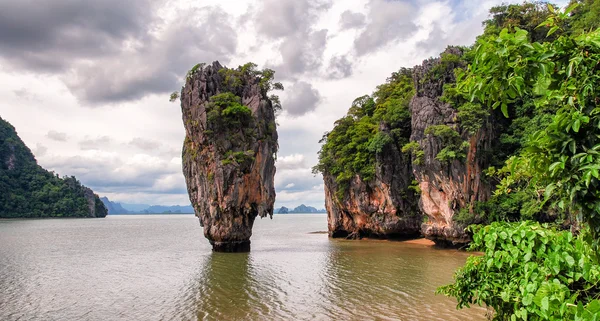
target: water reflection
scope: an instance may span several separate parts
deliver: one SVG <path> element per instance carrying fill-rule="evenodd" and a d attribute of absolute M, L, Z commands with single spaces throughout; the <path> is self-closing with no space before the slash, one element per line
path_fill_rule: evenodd
<path fill-rule="evenodd" d="M 449 281 L 455 269 L 462 264 L 463 253 L 448 251 L 440 251 L 419 245 L 403 244 L 381 241 L 363 241 L 359 242 L 331 240 L 333 246 L 330 252 L 327 268 L 324 272 L 326 288 L 323 297 L 324 314 L 330 319 L 343 319 L 362 320 L 367 319 L 390 320 L 481 320 L 483 314 L 480 310 L 456 311 L 454 300 L 435 295 L 435 289 Z"/>
<path fill-rule="evenodd" d="M 326 216 L 284 215 L 272 220 L 261 220 L 255 224 L 252 253 L 213 253 L 191 216 L 110 217 L 102 220 L 59 220 L 0 222 L 0 298 L 0 320 L 309 320 L 484 320 L 484 310 L 456 311 L 454 300 L 433 294 L 437 287 L 450 281 L 454 270 L 465 262 L 467 254 L 453 251 L 438 251 L 425 246 L 381 241 L 349 241 L 329 240 L 325 234 L 309 234 L 326 226 Z"/>

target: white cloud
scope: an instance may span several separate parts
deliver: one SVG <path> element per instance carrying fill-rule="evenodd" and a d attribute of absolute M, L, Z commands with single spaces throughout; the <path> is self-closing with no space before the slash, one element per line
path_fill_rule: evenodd
<path fill-rule="evenodd" d="M 112 25 L 92 14 L 89 20 L 99 22 L 77 29 L 62 24 L 58 10 L 22 10 L 30 2 L 6 3 L 13 12 L 44 18 L 45 25 L 57 28 L 44 31 L 42 21 L 24 20 L 39 32 L 4 39 L 0 61 L 0 115 L 14 125 L 25 143 L 33 149 L 40 164 L 63 175 L 74 175 L 97 192 L 117 201 L 133 203 L 189 204 L 181 168 L 181 148 L 184 137 L 180 106 L 169 103 L 165 92 L 178 89 L 188 68 L 197 62 L 217 60 L 234 67 L 249 61 L 276 69 L 276 80 L 283 80 L 286 90 L 281 94 L 284 111 L 277 119 L 280 149 L 275 180 L 278 206 L 294 207 L 302 203 L 322 209 L 324 196 L 321 176 L 313 176 L 310 169 L 317 161 L 318 142 L 324 132 L 331 130 L 335 120 L 343 116 L 354 98 L 370 93 L 392 73 L 401 67 L 410 67 L 439 52 L 451 44 L 469 44 L 480 31 L 488 9 L 503 0 L 470 1 L 394 0 L 325 1 L 321 0 L 210 0 L 198 2 L 189 0 L 151 1 L 152 5 L 141 7 L 147 0 L 136 0 L 123 11 L 110 10 L 111 16 L 126 15 L 119 25 Z M 76 37 L 69 30 L 84 30 L 78 35 L 90 34 L 89 38 Z M 76 3 L 79 9 L 85 1 L 56 1 L 62 4 Z M 69 34 L 68 38 L 52 38 L 54 32 Z M 90 17 L 90 12 L 76 11 L 79 16 Z M 56 47 L 56 40 L 63 39 L 66 46 Z M 0 22 L 22 25 L 13 19 Z M 13 52 L 25 52 L 30 54 L 18 57 Z M 86 107 L 87 101 L 94 101 L 94 108 Z M 41 46 L 45 55 L 33 50 Z M 89 45 L 88 39 L 100 42 Z"/>

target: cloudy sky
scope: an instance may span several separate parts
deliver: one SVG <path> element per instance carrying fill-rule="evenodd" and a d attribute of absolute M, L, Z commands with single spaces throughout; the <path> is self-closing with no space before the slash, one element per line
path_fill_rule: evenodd
<path fill-rule="evenodd" d="M 284 112 L 278 116 L 279 149 L 276 176 L 277 206 L 295 206 L 301 203 L 324 208 L 322 178 L 311 174 L 310 168 L 317 162 L 318 142 L 324 132 L 331 129 L 334 121 L 344 115 L 355 97 L 369 94 L 393 72 L 402 67 L 410 67 L 438 54 L 449 44 L 469 45 L 482 30 L 481 23 L 487 16 L 487 10 L 502 0 L 473 1 L 469 0 L 367 0 L 345 1 L 315 0 L 34 0 L 0 0 L 0 116 L 14 125 L 41 165 L 62 175 L 74 175 L 98 194 L 119 202 L 173 205 L 189 203 L 181 170 L 181 150 L 184 134 L 179 105 L 168 101 L 169 93 L 180 88 L 186 72 L 196 63 L 218 61 L 231 68 L 250 61 L 276 70 L 276 80 L 282 82 L 286 89 L 281 95 Z"/>

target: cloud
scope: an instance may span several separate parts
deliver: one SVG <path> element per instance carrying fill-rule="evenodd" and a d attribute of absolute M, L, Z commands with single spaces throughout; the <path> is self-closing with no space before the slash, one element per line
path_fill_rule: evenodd
<path fill-rule="evenodd" d="M 283 100 L 283 108 L 290 116 L 300 116 L 308 112 L 316 109 L 317 105 L 321 102 L 322 98 L 317 89 L 316 89 L 310 84 L 303 81 L 299 81 L 291 86 L 291 88 L 286 90 L 285 98 Z"/>
<path fill-rule="evenodd" d="M 356 12 L 351 12 L 350 10 L 346 10 L 341 14 L 339 24 L 342 29 L 348 29 L 359 28 L 363 27 L 366 23 L 365 22 L 366 18 L 364 14 Z"/>
<path fill-rule="evenodd" d="M 25 88 L 22 88 L 17 90 L 13 90 L 14 95 L 24 100 L 31 101 L 40 102 L 41 100 L 38 96 Z"/>
<path fill-rule="evenodd" d="M 95 138 L 89 138 L 87 135 L 86 138 L 78 143 L 81 150 L 98 150 L 104 147 L 110 143 L 111 143 L 112 139 L 111 138 L 107 136 L 103 136 Z"/>
<path fill-rule="evenodd" d="M 293 154 L 291 155 L 282 157 L 278 157 L 276 164 L 277 171 L 278 170 L 284 170 L 291 169 L 306 168 L 306 164 L 304 155 L 300 154 Z"/>
<path fill-rule="evenodd" d="M 82 61 L 76 64 L 74 69 L 65 78 L 65 82 L 71 91 L 80 99 L 91 104 L 112 103 L 139 99 L 149 94 L 167 93 L 179 88 L 187 71 L 194 65 L 200 62 L 211 62 L 218 59 L 223 63 L 227 63 L 236 50 L 237 42 L 237 34 L 232 25 L 232 17 L 220 7 L 204 7 L 179 11 L 176 19 L 157 35 L 149 36 L 144 45 L 91 61 Z"/>
<path fill-rule="evenodd" d="M 145 0 L 133 0 L 124 2 L 119 0 L 92 1 L 84 0 L 55 0 L 45 5 L 32 1 L 0 1 L 0 57 L 7 62 L 9 66 L 21 68 L 36 72 L 49 72 L 64 71 L 69 68 L 73 60 L 94 58 L 121 51 L 129 40 L 143 41 L 148 35 L 148 25 L 155 19 L 153 11 L 155 7 L 153 1 Z"/>
<path fill-rule="evenodd" d="M 134 146 L 143 150 L 145 150 L 150 151 L 155 150 L 161 146 L 160 142 L 154 140 L 146 139 L 139 137 L 135 137 L 128 143 L 130 146 Z"/>
<path fill-rule="evenodd" d="M 277 40 L 282 39 L 278 47 L 282 62 L 273 66 L 276 71 L 279 79 L 290 79 L 317 69 L 321 67 L 323 54 L 326 48 L 328 29 L 314 28 L 315 22 L 330 8 L 332 3 L 328 1 L 304 0 L 291 1 L 271 0 L 264 0 L 254 16 L 254 23 L 258 32 L 271 40 Z"/>
<path fill-rule="evenodd" d="M 37 143 L 35 148 L 33 150 L 33 154 L 37 157 L 41 157 L 47 154 L 48 148 L 39 143 Z"/>
<path fill-rule="evenodd" d="M 297 168 L 295 169 L 290 169 L 283 171 L 277 173 L 275 180 L 275 187 L 277 191 L 285 189 L 289 192 L 297 192 L 309 190 L 316 186 L 323 183 L 320 175 L 316 176 L 312 174 L 310 168 Z"/>
<path fill-rule="evenodd" d="M 353 43 L 356 53 L 360 56 L 376 51 L 389 44 L 395 41 L 406 39 L 416 32 L 418 28 L 411 20 L 417 11 L 409 2 L 400 0 L 391 1 L 385 0 L 370 0 L 368 5 L 369 9 L 368 16 L 368 23 Z"/>
<path fill-rule="evenodd" d="M 262 5 L 256 13 L 254 17 L 258 32 L 270 38 L 275 39 L 286 37 L 293 34 L 306 32 L 311 27 L 311 23 L 319 17 L 319 15 L 331 7 L 331 1 L 301 0 L 265 0 L 260 2 Z"/>
<path fill-rule="evenodd" d="M 0 1 L 0 63 L 10 69 L 60 75 L 70 91 L 83 103 L 94 106 L 136 100 L 150 94 L 164 94 L 179 88 L 187 71 L 198 62 L 211 62 L 220 58 L 225 64 L 236 51 L 237 33 L 233 26 L 232 16 L 219 7 L 186 8 L 175 12 L 175 17 L 167 21 L 157 15 L 159 4 L 154 0 L 134 0 L 123 2 L 119 0 L 93 1 L 83 0 L 54 0 L 51 5 L 44 6 L 32 1 Z M 22 97 L 26 93 L 21 90 L 14 93 Z"/>
<path fill-rule="evenodd" d="M 67 134 L 65 133 L 52 130 L 46 134 L 46 137 L 52 140 L 57 141 L 63 142 L 67 141 Z"/>
<path fill-rule="evenodd" d="M 178 194 L 185 193 L 186 189 L 181 167 L 181 159 L 167 160 L 145 154 L 137 154 L 130 157 L 122 158 L 118 153 L 95 150 L 88 150 L 77 156 L 57 156 L 45 157 L 44 166 L 62 175 L 74 175 L 83 183 L 98 193 L 131 193 L 146 192 L 160 194 Z"/>
<path fill-rule="evenodd" d="M 326 47 L 327 30 L 323 29 L 317 31 L 290 36 L 283 41 L 279 48 L 282 58 L 282 64 L 277 66 L 278 75 L 284 78 L 288 78 L 303 74 L 317 69 L 321 66 L 323 53 Z"/>
<path fill-rule="evenodd" d="M 327 78 L 334 79 L 341 79 L 346 78 L 351 76 L 353 72 L 353 67 L 351 62 L 346 55 L 342 56 L 335 56 L 330 59 L 329 66 L 327 72 Z"/>
<path fill-rule="evenodd" d="M 277 80 L 286 84 L 286 91 L 280 94 L 284 111 L 278 118 L 279 158 L 275 180 L 278 206 L 294 207 L 302 203 L 321 208 L 324 196 L 321 175 L 314 176 L 309 168 L 317 162 L 318 141 L 348 109 L 354 97 L 371 92 L 399 67 L 409 67 L 432 55 L 436 55 L 449 44 L 468 45 L 481 30 L 481 21 L 486 18 L 488 8 L 502 1 L 498 0 L 470 1 L 363 0 L 354 2 L 311 0 L 168 1 L 148 0 L 119 1 L 115 0 L 46 0 L 41 4 L 31 0 L 0 1 L 0 84 L 0 113 L 14 124 L 35 153 L 43 167 L 76 177 L 99 193 L 120 201 L 173 204 L 189 204 L 181 168 L 181 150 L 184 134 L 179 107 L 167 103 L 168 92 L 179 89 L 187 71 L 197 63 L 218 60 L 225 65 L 235 66 L 250 61 L 275 70 Z"/>

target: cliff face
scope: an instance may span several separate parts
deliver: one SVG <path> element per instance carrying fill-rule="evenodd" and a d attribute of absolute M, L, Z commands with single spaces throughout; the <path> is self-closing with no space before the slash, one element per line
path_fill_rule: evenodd
<path fill-rule="evenodd" d="M 413 172 L 421 191 L 419 206 L 428 219 L 422 226 L 422 235 L 438 243 L 468 243 L 470 239 L 464 230 L 464 226 L 460 226 L 454 222 L 453 217 L 462 209 L 469 209 L 477 201 L 486 201 L 491 195 L 491 186 L 482 177 L 482 170 L 488 167 L 486 160 L 482 157 L 482 151 L 490 149 L 494 135 L 491 123 L 488 121 L 472 136 L 460 128 L 457 119 L 457 111 L 448 104 L 440 101 L 445 83 L 454 82 L 453 68 L 435 68 L 441 64 L 440 58 L 425 60 L 422 65 L 414 68 L 413 78 L 415 83 L 416 93 L 410 104 L 412 127 L 411 141 L 418 142 L 424 154 L 421 160 L 413 165 Z M 442 138 L 426 132 L 430 126 L 443 125 L 455 130 L 459 133 L 461 138 L 468 142 L 468 147 L 464 146 L 466 157 L 443 162 L 435 158 L 446 145 Z M 456 48 L 450 48 L 445 52 L 459 56 L 463 53 Z"/>
<path fill-rule="evenodd" d="M 186 136 L 183 148 L 183 170 L 191 203 L 204 229 L 204 234 L 213 246 L 213 250 L 232 252 L 249 250 L 253 224 L 256 217 L 272 216 L 275 194 L 273 179 L 275 174 L 274 155 L 277 150 L 277 136 L 273 106 L 265 91 L 261 86 L 261 78 L 247 72 L 231 76 L 232 71 L 225 68 L 216 61 L 212 65 L 195 67 L 188 76 L 181 94 L 181 105 Z"/>
<path fill-rule="evenodd" d="M 341 200 L 337 196 L 340 186 L 338 186 L 333 176 L 324 174 L 325 196 L 325 204 L 328 215 L 328 229 L 330 237 L 342 237 L 353 239 L 364 237 L 390 238 L 399 237 L 410 237 L 418 235 L 422 218 L 417 205 L 418 196 L 409 187 L 412 181 L 410 158 L 402 154 L 395 144 L 388 144 L 382 153 L 377 153 L 377 164 L 375 177 L 372 181 L 365 182 L 357 175 L 351 180 Z"/>
<path fill-rule="evenodd" d="M 92 190 L 80 184 L 74 176 L 60 178 L 52 172 L 47 171 L 38 165 L 36 160 L 31 151 L 18 136 L 15 129 L 12 125 L 0 118 L 0 217 L 17 217 L 34 218 L 41 217 L 106 217 L 107 209 L 98 197 Z"/>

